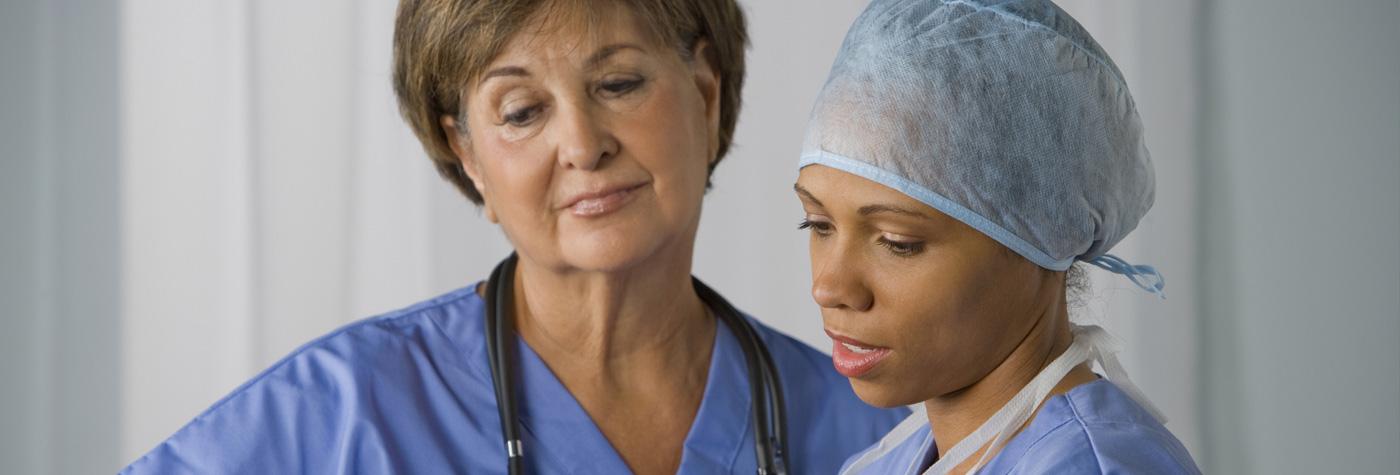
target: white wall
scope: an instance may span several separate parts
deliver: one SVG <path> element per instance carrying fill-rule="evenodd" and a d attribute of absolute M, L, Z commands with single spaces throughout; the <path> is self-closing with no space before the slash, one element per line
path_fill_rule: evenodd
<path fill-rule="evenodd" d="M 1333 2 L 1239 0 L 1209 5 L 1206 16 L 1209 26 L 1204 49 L 1207 93 L 1202 123 L 1206 137 L 1202 198 L 1203 287 L 1204 401 L 1209 466 L 1222 473 L 1395 473 L 1400 465 L 1400 52 L 1400 2 L 1379 0 Z"/>

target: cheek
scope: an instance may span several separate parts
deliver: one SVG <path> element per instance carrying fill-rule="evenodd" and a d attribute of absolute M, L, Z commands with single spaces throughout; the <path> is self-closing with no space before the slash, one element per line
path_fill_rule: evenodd
<path fill-rule="evenodd" d="M 875 288 L 877 302 L 884 300 L 891 315 L 895 315 L 896 335 L 908 339 L 910 343 L 925 350 L 931 345 L 945 339 L 943 335 L 955 333 L 963 320 L 963 315 L 966 311 L 962 304 L 957 286 L 937 276 L 909 275 L 883 279 Z"/>
<path fill-rule="evenodd" d="M 827 257 L 831 250 L 830 242 L 831 238 L 821 236 L 809 229 L 804 231 L 808 233 L 809 243 L 809 261 L 812 271 L 814 272 L 823 268 Z"/>
<path fill-rule="evenodd" d="M 982 345 L 998 326 L 996 312 L 989 312 L 977 272 L 946 263 L 930 263 L 911 267 L 914 271 L 905 273 L 885 272 L 889 277 L 881 283 L 878 297 L 884 297 L 895 322 L 892 335 L 908 349 L 905 363 L 912 371 L 924 371 L 928 368 L 941 368 L 936 373 L 937 382 L 954 382 L 964 380 L 970 375 L 981 371 L 981 363 L 990 349 Z"/>
<path fill-rule="evenodd" d="M 553 165 L 547 145 L 540 139 L 515 141 L 507 140 L 501 133 L 481 133 L 474 150 L 477 154 L 485 178 L 493 184 L 494 192 L 510 195 L 520 195 L 528 190 L 533 192 L 543 186 L 547 186 L 550 169 Z"/>
<path fill-rule="evenodd" d="M 505 229 L 509 232 L 512 227 L 538 226 L 530 223 L 549 214 L 540 212 L 549 206 L 549 191 L 553 163 L 540 141 L 511 142 L 488 134 L 482 134 L 473 147 L 486 190 L 485 197 Z"/>
<path fill-rule="evenodd" d="M 648 101 L 631 111 L 622 115 L 616 133 L 624 145 L 632 149 L 633 156 L 646 168 L 661 185 L 689 194 L 702 192 L 707 171 L 709 147 L 705 132 L 703 109 L 699 109 L 683 89 L 658 84 Z"/>

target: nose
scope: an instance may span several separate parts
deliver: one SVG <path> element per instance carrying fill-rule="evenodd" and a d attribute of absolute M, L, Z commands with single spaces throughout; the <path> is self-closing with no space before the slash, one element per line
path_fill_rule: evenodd
<path fill-rule="evenodd" d="M 814 301 L 823 308 L 846 309 L 861 312 L 868 311 L 873 305 L 873 294 L 865 282 L 861 274 L 862 267 L 849 256 L 849 252 L 832 249 L 832 254 L 823 259 L 814 259 L 812 294 Z"/>
<path fill-rule="evenodd" d="M 588 104 L 565 107 L 561 112 L 557 153 L 559 165 L 565 168 L 574 168 L 584 170 L 592 170 L 598 167 L 605 159 L 618 153 L 619 144 L 606 125 L 596 115 Z"/>

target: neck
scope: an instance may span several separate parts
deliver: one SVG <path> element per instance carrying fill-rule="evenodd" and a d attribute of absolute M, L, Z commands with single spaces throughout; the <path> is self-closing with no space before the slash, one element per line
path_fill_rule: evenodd
<path fill-rule="evenodd" d="M 1033 326 L 1003 362 L 977 382 L 963 389 L 928 400 L 924 402 L 940 458 L 959 441 L 971 434 L 1000 409 L 1057 357 L 1064 353 L 1072 343 L 1073 338 L 1064 301 L 1062 297 L 1041 309 Z M 1061 394 L 1084 382 L 1092 381 L 1095 377 L 1086 365 L 1078 365 L 1052 389 L 1051 395 Z M 971 467 L 985 447 L 959 468 L 964 470 Z"/>
<path fill-rule="evenodd" d="M 519 333 L 557 372 L 563 366 L 589 375 L 601 383 L 635 378 L 641 374 L 681 370 L 689 374 L 699 364 L 702 370 L 707 366 L 713 334 L 713 322 L 691 283 L 691 244 L 682 249 L 662 250 L 652 257 L 620 270 L 596 271 L 558 270 L 543 266 L 522 257 L 519 261 L 514 284 L 518 295 L 515 304 L 516 323 Z"/>
<path fill-rule="evenodd" d="M 707 378 L 716 325 L 693 288 L 690 275 L 692 240 L 667 247 L 620 270 L 586 272 L 548 267 L 521 256 L 513 284 L 516 291 L 514 314 L 519 336 L 534 350 L 597 426 L 627 464 L 639 473 L 673 472 L 679 465 L 681 449 L 700 405 Z"/>

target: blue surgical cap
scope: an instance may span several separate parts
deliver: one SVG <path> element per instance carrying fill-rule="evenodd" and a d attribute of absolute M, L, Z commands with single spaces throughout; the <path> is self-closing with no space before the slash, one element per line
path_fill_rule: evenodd
<path fill-rule="evenodd" d="M 1133 265 L 1105 253 L 1132 231 L 1153 203 L 1155 178 L 1136 106 L 1117 67 L 1080 24 L 1048 0 L 995 1 L 874 0 L 858 18 L 847 35 L 814 108 L 805 138 L 800 167 L 822 165 L 848 172 L 902 192 L 974 228 L 1041 267 L 1062 272 L 1079 259 L 1129 277 L 1135 284 L 1160 295 L 1164 281 L 1152 267 Z"/>

